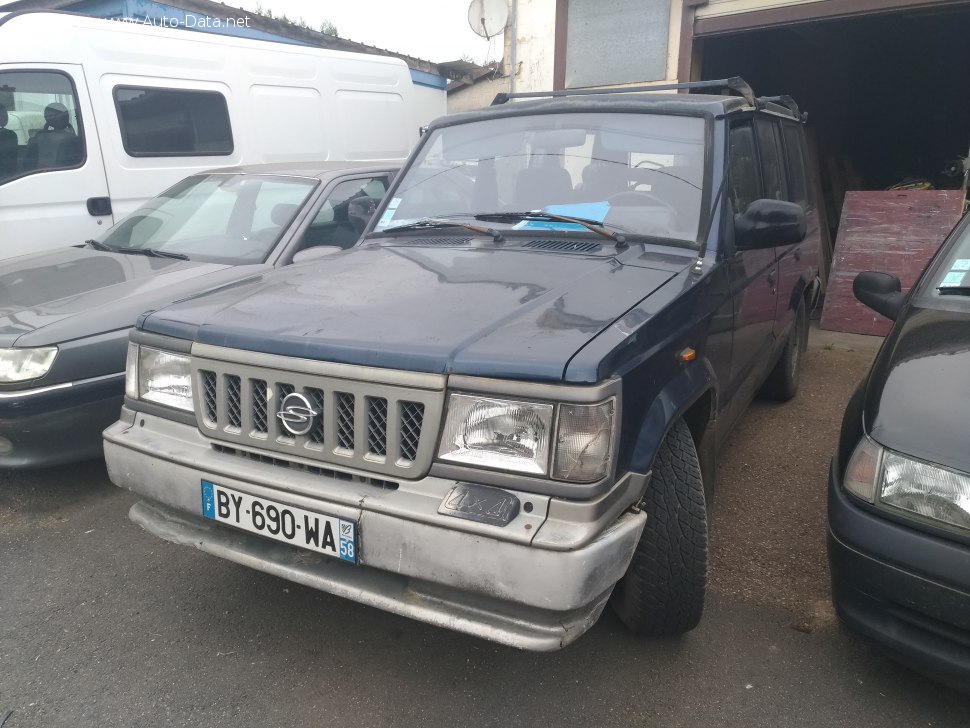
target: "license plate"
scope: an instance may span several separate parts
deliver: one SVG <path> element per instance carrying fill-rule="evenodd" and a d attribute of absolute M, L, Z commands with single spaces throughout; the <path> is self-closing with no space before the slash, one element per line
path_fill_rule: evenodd
<path fill-rule="evenodd" d="M 203 480 L 201 484 L 203 516 L 212 520 L 296 546 L 336 557 L 351 563 L 357 564 L 356 526 L 353 522 L 287 505 L 263 498 L 259 498 Z"/>

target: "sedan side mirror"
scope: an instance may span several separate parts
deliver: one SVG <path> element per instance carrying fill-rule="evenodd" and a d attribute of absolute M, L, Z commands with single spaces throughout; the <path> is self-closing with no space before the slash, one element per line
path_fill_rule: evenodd
<path fill-rule="evenodd" d="M 303 249 L 294 254 L 292 261 L 294 264 L 307 262 L 328 256 L 342 251 L 342 247 L 336 246 L 319 245 Z"/>
<path fill-rule="evenodd" d="M 796 244 L 806 237 L 807 228 L 804 210 L 798 204 L 782 200 L 760 199 L 751 203 L 742 215 L 735 216 L 735 244 L 738 249 L 757 249 Z"/>
<path fill-rule="evenodd" d="M 867 271 L 858 273 L 853 282 L 853 293 L 858 300 L 870 308 L 892 320 L 897 318 L 906 300 L 906 294 L 901 291 L 901 283 L 898 277 L 880 272 Z"/>

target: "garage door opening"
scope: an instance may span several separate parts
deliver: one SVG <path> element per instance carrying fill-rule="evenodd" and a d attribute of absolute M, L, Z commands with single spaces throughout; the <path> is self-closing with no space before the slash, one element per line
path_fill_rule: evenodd
<path fill-rule="evenodd" d="M 898 184 L 929 185 L 936 189 L 961 189 L 964 185 L 964 160 L 970 153 L 970 95 L 966 91 L 965 79 L 970 60 L 970 7 L 918 12 L 890 12 L 847 19 L 815 21 L 694 39 L 703 80 L 742 75 L 759 95 L 790 94 L 809 115 L 809 133 L 816 148 L 824 207 L 833 242 L 846 190 L 882 190 Z"/>

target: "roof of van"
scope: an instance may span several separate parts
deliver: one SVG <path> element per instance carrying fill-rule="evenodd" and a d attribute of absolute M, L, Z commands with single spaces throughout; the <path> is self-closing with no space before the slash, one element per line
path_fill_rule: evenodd
<path fill-rule="evenodd" d="M 312 178 L 322 178 L 338 172 L 350 171 L 357 172 L 377 172 L 396 171 L 401 167 L 402 161 L 322 161 L 318 162 L 306 161 L 298 162 L 253 164 L 211 169 L 201 173 L 271 175 L 290 176 Z"/>

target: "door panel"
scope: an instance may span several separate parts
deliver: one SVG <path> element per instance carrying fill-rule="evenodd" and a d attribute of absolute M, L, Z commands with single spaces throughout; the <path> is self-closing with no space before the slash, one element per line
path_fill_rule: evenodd
<path fill-rule="evenodd" d="M 0 168 L 0 228 L 3 232 L 0 254 L 2 258 L 76 244 L 97 236 L 113 224 L 112 215 L 92 215 L 88 210 L 88 198 L 110 198 L 97 131 L 82 69 L 79 65 L 56 64 L 0 64 L 0 93 L 0 104 L 5 108 L 6 128 L 16 136 L 16 153 L 2 158 Z"/>

